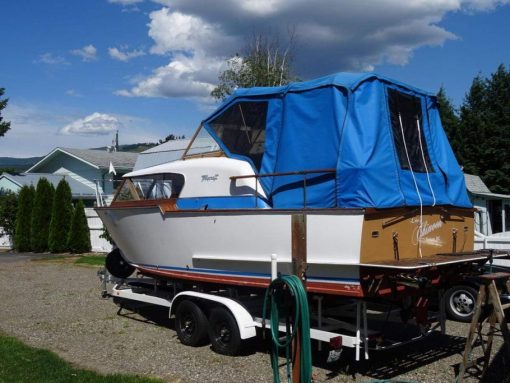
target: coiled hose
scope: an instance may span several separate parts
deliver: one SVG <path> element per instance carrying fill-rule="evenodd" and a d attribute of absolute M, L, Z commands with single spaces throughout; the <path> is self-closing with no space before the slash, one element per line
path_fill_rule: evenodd
<path fill-rule="evenodd" d="M 278 275 L 278 278 L 271 282 L 265 294 L 263 309 L 263 325 L 265 325 L 268 304 L 270 307 L 270 313 L 271 335 L 272 340 L 271 361 L 273 372 L 273 383 L 280 383 L 279 366 L 278 358 L 280 349 L 285 349 L 286 363 L 286 370 L 288 382 L 291 382 L 291 344 L 298 331 L 301 337 L 301 354 L 295 358 L 300 358 L 300 369 L 301 383 L 310 383 L 312 379 L 312 366 L 310 336 L 310 324 L 307 294 L 303 285 L 299 278 L 294 275 Z M 281 312 L 285 316 L 286 330 L 285 336 L 280 339 L 279 334 L 280 316 Z M 293 307 L 288 297 L 294 297 Z"/>

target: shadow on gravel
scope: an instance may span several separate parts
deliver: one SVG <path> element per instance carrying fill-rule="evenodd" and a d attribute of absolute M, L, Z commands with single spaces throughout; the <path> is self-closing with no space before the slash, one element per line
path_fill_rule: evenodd
<path fill-rule="evenodd" d="M 466 340 L 464 337 L 460 337 L 433 333 L 425 339 L 389 350 L 383 351 L 372 351 L 370 354 L 370 360 L 366 361 L 355 362 L 355 356 L 353 350 L 345 349 L 340 360 L 334 364 L 330 364 L 318 365 L 322 368 L 331 371 L 327 376 L 331 379 L 339 375 L 350 375 L 354 377 L 356 373 L 375 379 L 385 380 L 393 378 L 452 355 L 458 354 L 459 356 L 463 352 Z"/>
<path fill-rule="evenodd" d="M 168 308 L 124 299 L 114 298 L 113 302 L 120 306 L 117 315 L 133 320 L 168 328 L 175 331 L 174 320 L 168 317 Z M 254 339 L 244 340 L 243 351 L 235 357 L 241 357 L 254 354 L 258 352 L 267 353 L 268 347 L 264 346 L 264 342 L 259 342 L 257 337 Z M 177 337 L 177 336 L 174 332 L 174 336 Z"/>

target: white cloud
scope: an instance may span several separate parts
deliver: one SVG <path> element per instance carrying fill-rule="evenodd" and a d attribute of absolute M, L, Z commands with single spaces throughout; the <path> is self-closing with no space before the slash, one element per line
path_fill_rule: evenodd
<path fill-rule="evenodd" d="M 114 132 L 122 127 L 122 124 L 117 117 L 110 115 L 96 112 L 92 114 L 77 120 L 67 125 L 60 130 L 60 133 L 67 135 L 71 134 L 88 135 L 105 135 Z"/>
<path fill-rule="evenodd" d="M 125 62 L 137 57 L 144 56 L 145 54 L 144 50 L 136 49 L 129 51 L 128 52 L 127 47 L 121 46 L 120 49 L 116 48 L 117 47 L 110 48 L 109 47 L 108 52 L 111 58 L 121 61 L 125 61 Z"/>
<path fill-rule="evenodd" d="M 45 54 L 41 54 L 35 62 L 40 63 L 42 63 L 50 65 L 59 65 L 59 64 L 63 65 L 67 65 L 69 64 L 64 57 L 59 56 L 55 56 L 51 53 L 43 53 Z"/>
<path fill-rule="evenodd" d="M 2 156 L 21 157 L 28 157 L 45 155 L 57 147 L 86 148 L 100 147 L 110 145 L 114 134 L 113 132 L 108 135 L 99 135 L 61 134 L 58 127 L 71 124 L 78 119 L 75 110 L 64 109 L 60 106 L 49 105 L 21 104 L 10 101 L 8 107 L 2 111 L 2 115 L 7 121 L 11 121 L 12 129 L 8 131 L 6 135 L 0 139 L 0 152 Z M 129 144 L 143 142 L 154 142 L 168 134 L 169 129 L 168 122 L 162 123 L 130 115 L 116 114 L 109 114 L 120 122 L 121 126 L 119 133 L 120 144 Z M 181 129 L 172 130 L 181 134 Z M 183 132 L 188 135 L 188 131 Z"/>
<path fill-rule="evenodd" d="M 74 55 L 82 58 L 82 61 L 89 62 L 89 61 L 93 61 L 97 59 L 96 52 L 97 54 L 97 49 L 91 44 L 83 47 L 83 48 L 71 50 L 70 53 Z"/>
<path fill-rule="evenodd" d="M 298 76 L 305 78 L 340 71 L 363 71 L 376 69 L 378 65 L 385 63 L 400 65 L 407 64 L 416 50 L 425 46 L 439 46 L 458 37 L 439 24 L 448 13 L 459 12 L 471 13 L 492 10 L 503 4 L 509 4 L 510 0 L 418 0 L 414 1 L 380 0 L 376 2 L 314 0 L 214 0 L 214 6 L 205 7 L 202 2 L 186 0 L 155 0 L 165 7 L 150 13 L 149 34 L 154 42 L 150 53 L 169 56 L 169 64 L 155 69 L 152 74 L 142 79 L 131 88 L 115 92 L 124 96 L 169 97 L 206 97 L 218 80 L 218 74 L 227 58 L 242 50 L 251 36 L 258 33 L 277 36 L 281 39 L 287 37 L 289 29 L 295 29 L 296 46 L 294 61 Z"/>
<path fill-rule="evenodd" d="M 169 97 L 208 97 L 214 86 L 213 84 L 216 79 L 220 69 L 224 63 L 223 60 L 216 60 L 212 58 L 204 56 L 198 53 L 191 57 L 181 54 L 176 54 L 171 62 L 166 66 L 160 67 L 154 70 L 152 75 L 140 80 L 131 90 L 120 90 L 115 93 L 121 96 Z"/>

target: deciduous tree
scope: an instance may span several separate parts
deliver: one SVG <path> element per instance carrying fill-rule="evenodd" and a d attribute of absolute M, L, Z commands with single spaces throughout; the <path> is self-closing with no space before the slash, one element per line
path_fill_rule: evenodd
<path fill-rule="evenodd" d="M 220 100 L 226 99 L 235 89 L 260 86 L 280 86 L 296 80 L 292 73 L 292 61 L 294 42 L 293 33 L 286 48 L 282 48 L 277 39 L 271 40 L 267 37 L 263 35 L 256 35 L 250 42 L 245 50 L 245 54 L 241 55 L 237 53 L 235 56 L 227 61 L 227 69 L 222 72 L 219 77 L 219 85 L 210 93 L 214 98 Z"/>

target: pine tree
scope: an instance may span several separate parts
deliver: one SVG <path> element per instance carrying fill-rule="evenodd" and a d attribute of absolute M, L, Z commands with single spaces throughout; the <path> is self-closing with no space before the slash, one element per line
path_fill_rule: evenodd
<path fill-rule="evenodd" d="M 31 235 L 31 216 L 35 192 L 34 187 L 23 186 L 19 193 L 17 214 L 16 215 L 16 226 L 14 238 L 14 246 L 17 251 L 22 252 L 31 251 L 31 245 L 30 241 Z"/>
<path fill-rule="evenodd" d="M 471 87 L 465 98 L 461 110 L 460 136 L 462 137 L 461 156 L 464 160 L 463 164 L 467 173 L 479 175 L 491 190 L 498 193 L 510 193 L 510 153 L 508 149 L 510 145 L 510 72 L 501 64 L 489 79 L 483 78 L 479 75 L 474 79 Z"/>
<path fill-rule="evenodd" d="M 33 208 L 31 224 L 31 243 L 32 251 L 37 252 L 43 252 L 48 250 L 48 243 L 49 227 L 51 216 L 53 200 L 54 188 L 46 178 L 41 178 L 37 184 Z"/>
<path fill-rule="evenodd" d="M 462 135 L 459 134 L 460 124 L 460 120 L 451 101 L 447 96 L 444 87 L 441 87 L 436 96 L 437 97 L 438 107 L 442 124 L 450 143 L 459 163 L 462 164 L 463 160 L 460 150 L 462 146 Z"/>
<path fill-rule="evenodd" d="M 54 253 L 59 253 L 67 251 L 67 242 L 69 230 L 73 213 L 72 198 L 72 193 L 69 185 L 65 179 L 62 179 L 58 185 L 54 196 L 52 210 L 48 244 L 49 246 L 49 250 Z"/>
<path fill-rule="evenodd" d="M 90 234 L 86 217 L 84 207 L 82 200 L 79 200 L 75 207 L 71 222 L 71 225 L 68 237 L 68 241 L 67 245 L 70 252 L 75 253 L 82 253 L 87 252 L 91 250 Z"/>

